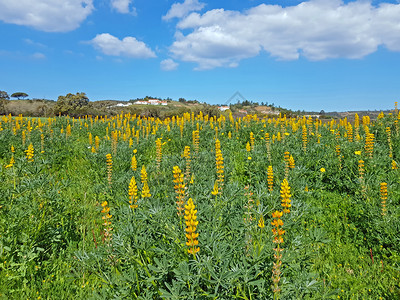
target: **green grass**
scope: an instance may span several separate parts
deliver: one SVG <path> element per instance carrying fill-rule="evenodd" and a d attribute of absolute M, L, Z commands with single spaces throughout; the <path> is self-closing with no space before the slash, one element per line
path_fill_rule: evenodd
<path fill-rule="evenodd" d="M 376 136 L 373 158 L 368 158 L 364 152 L 365 129 L 360 125 L 360 140 L 348 141 L 345 125 L 325 123 L 316 129 L 315 124 L 308 125 L 308 143 L 305 153 L 302 146 L 301 120 L 278 120 L 242 119 L 237 132 L 235 124 L 223 119 L 219 121 L 186 120 L 182 137 L 177 123 L 162 123 L 156 120 L 118 116 L 103 122 L 88 119 L 54 118 L 51 126 L 44 119 L 42 128 L 37 127 L 37 119 L 1 119 L 0 150 L 0 299 L 249 299 L 273 299 L 272 284 L 273 251 L 272 212 L 281 210 L 280 185 L 285 175 L 284 151 L 294 156 L 296 167 L 289 172 L 292 205 L 291 212 L 283 216 L 284 244 L 280 299 L 398 299 L 400 295 L 400 221 L 399 169 L 392 170 L 385 127 L 392 129 L 393 159 L 399 163 L 400 145 L 394 115 L 389 115 L 368 126 Z M 176 165 L 185 171 L 184 147 L 189 145 L 193 156 L 192 132 L 199 123 L 200 129 L 200 151 L 191 161 L 194 184 L 187 183 L 187 195 L 193 199 L 197 209 L 200 252 L 195 257 L 188 255 L 184 230 L 184 220 L 177 215 L 172 169 Z M 128 185 L 133 175 L 141 191 L 140 170 L 144 164 L 148 173 L 151 198 L 139 199 L 137 210 L 129 208 Z M 215 163 L 215 126 L 217 126 L 224 160 L 225 182 L 222 194 L 215 197 L 211 195 L 216 178 Z M 104 229 L 100 204 L 106 200 L 109 204 L 113 231 L 111 248 L 104 241 Z M 379 190 L 381 182 L 388 182 L 387 214 L 383 217 Z M 161 167 L 157 169 L 155 140 L 161 136 L 163 142 Z M 110 152 L 113 157 L 112 186 L 107 183 L 106 156 Z M 100 149 L 93 154 L 88 139 L 89 132 L 100 137 Z M 269 193 L 267 185 L 267 167 L 271 164 L 274 170 L 274 190 Z M 365 192 L 359 180 L 358 159 L 365 160 Z M 133 138 L 133 145 L 129 148 L 128 128 L 141 131 L 139 143 Z M 27 162 L 24 151 L 31 142 L 35 149 L 34 162 Z M 116 153 L 112 153 L 111 134 L 113 130 L 120 131 Z M 264 136 L 267 131 L 270 135 L 272 161 L 268 160 Z M 246 147 L 251 131 L 255 137 L 255 149 L 248 153 Z M 135 148 L 139 168 L 134 172 L 129 165 Z M 11 160 L 11 144 L 15 147 L 15 165 L 11 168 L 4 168 Z M 288 132 L 280 142 L 271 137 L 279 133 Z M 72 128 L 72 135 L 67 138 L 65 132 L 68 122 Z M 253 194 L 249 203 L 245 188 L 246 184 Z M 257 226 L 261 215 L 265 221 L 264 229 Z M 340 144 L 342 157 L 340 161 L 335 150 Z M 28 120 L 33 124 L 31 133 L 27 131 Z M 22 131 L 26 131 L 25 145 L 22 139 Z M 45 136 L 41 154 L 41 134 Z M 252 221 L 243 221 L 249 213 Z M 20 128 L 13 131 L 17 121 Z M 150 130 L 146 136 L 146 125 Z"/>

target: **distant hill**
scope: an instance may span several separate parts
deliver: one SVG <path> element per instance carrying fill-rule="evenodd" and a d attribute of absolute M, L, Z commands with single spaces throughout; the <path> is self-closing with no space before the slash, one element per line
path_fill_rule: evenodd
<path fill-rule="evenodd" d="M 356 113 L 361 118 L 364 116 L 369 116 L 372 120 L 377 118 L 381 111 L 385 114 L 391 113 L 393 112 L 392 110 L 388 110 L 378 111 L 374 110 L 376 111 L 355 111 L 335 112 L 328 112 L 324 114 L 325 116 L 335 118 L 342 119 L 346 118 L 350 121 L 354 121 L 355 115 Z"/>
<path fill-rule="evenodd" d="M 149 98 L 126 101 L 114 100 L 101 100 L 89 102 L 89 105 L 82 110 L 81 114 L 100 115 L 114 115 L 122 113 L 120 112 L 135 114 L 150 117 L 166 118 L 176 115 L 180 115 L 186 112 L 198 114 L 201 110 L 203 114 L 214 115 L 227 114 L 232 113 L 234 117 L 242 117 L 249 114 L 256 114 L 261 117 L 275 117 L 281 114 L 289 117 L 296 116 L 302 117 L 303 115 L 315 117 L 323 119 L 341 119 L 346 118 L 353 122 L 356 112 L 360 118 L 367 115 L 372 119 L 376 119 L 381 111 L 373 111 L 317 112 L 294 111 L 287 109 L 270 105 L 260 105 L 247 101 L 248 106 L 239 103 L 228 106 L 211 105 L 206 103 L 201 103 L 195 100 L 191 101 L 176 101 L 169 99 L 165 100 L 159 99 L 154 99 L 153 104 L 147 102 Z M 40 117 L 49 117 L 57 114 L 54 109 L 57 102 L 53 100 L 43 99 L 30 99 L 26 100 L 3 100 L 4 106 L 0 114 L 7 114 Z M 390 110 L 384 110 L 385 114 L 390 113 Z M 156 105 L 157 101 L 161 102 Z"/>

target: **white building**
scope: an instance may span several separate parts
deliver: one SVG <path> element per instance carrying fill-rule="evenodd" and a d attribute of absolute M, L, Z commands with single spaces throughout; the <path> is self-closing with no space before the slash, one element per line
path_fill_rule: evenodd
<path fill-rule="evenodd" d="M 223 112 L 224 111 L 228 110 L 229 108 L 229 106 L 219 106 L 218 109 Z"/>
<path fill-rule="evenodd" d="M 121 107 L 126 107 L 132 105 L 131 103 L 123 104 L 124 103 L 119 103 L 114 106 Z"/>
<path fill-rule="evenodd" d="M 163 101 L 156 99 L 149 99 L 148 102 L 148 104 L 153 105 L 167 105 L 167 101 Z"/>
<path fill-rule="evenodd" d="M 137 101 L 133 104 L 139 104 L 148 105 L 149 104 L 148 101 Z"/>

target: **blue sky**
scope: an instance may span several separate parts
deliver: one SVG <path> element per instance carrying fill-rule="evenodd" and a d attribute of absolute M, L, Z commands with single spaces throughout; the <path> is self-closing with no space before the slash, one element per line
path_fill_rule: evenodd
<path fill-rule="evenodd" d="M 26 92 L 30 98 L 54 99 L 67 93 L 85 92 L 91 101 L 104 99 L 127 100 L 148 96 L 194 99 L 214 104 L 225 103 L 237 90 L 248 100 L 271 103 L 294 110 L 332 111 L 390 109 L 400 97 L 400 1 L 334 0 L 284 1 L 232 0 L 228 1 L 214 0 L 153 0 L 0 0 L 0 31 L 2 39 L 0 46 L 0 89 L 9 93 Z"/>

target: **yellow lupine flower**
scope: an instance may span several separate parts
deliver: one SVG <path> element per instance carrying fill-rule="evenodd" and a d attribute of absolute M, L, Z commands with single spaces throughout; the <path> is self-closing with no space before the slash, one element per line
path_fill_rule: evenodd
<path fill-rule="evenodd" d="M 142 188 L 142 193 L 141 191 L 142 198 L 144 198 L 151 197 L 150 190 L 149 191 L 148 181 L 147 172 L 145 167 L 143 164 L 141 171 L 141 180 L 143 185 Z"/>
<path fill-rule="evenodd" d="M 138 207 L 137 203 L 138 197 L 138 190 L 135 178 L 133 175 L 132 178 L 131 178 L 128 190 L 129 200 L 130 208 L 134 209 Z"/>
<path fill-rule="evenodd" d="M 35 160 L 33 159 L 34 153 L 34 148 L 32 144 L 32 142 L 28 147 L 28 148 L 29 149 L 25 150 L 26 154 L 26 159 L 27 157 L 28 162 L 32 162 Z"/>
<path fill-rule="evenodd" d="M 267 174 L 268 190 L 271 192 L 273 189 L 273 176 L 274 178 L 273 172 L 273 168 L 272 166 L 268 166 Z"/>
<path fill-rule="evenodd" d="M 184 210 L 185 196 L 185 190 L 184 175 L 183 175 L 181 170 L 178 166 L 174 166 L 173 169 L 173 173 L 174 181 L 173 179 L 174 187 L 175 191 L 177 195 L 176 197 L 177 201 L 176 200 L 177 207 L 178 213 L 177 211 L 178 216 L 182 216 L 183 215 L 182 211 Z"/>
<path fill-rule="evenodd" d="M 291 196 L 290 191 L 290 187 L 287 180 L 285 179 L 284 179 L 281 185 L 281 189 L 280 194 L 281 194 L 282 202 L 281 206 L 283 207 L 283 211 L 284 213 L 288 213 L 290 212 L 291 202 L 290 198 Z"/>
<path fill-rule="evenodd" d="M 214 183 L 213 191 L 210 193 L 215 196 L 219 193 L 218 185 L 218 182 L 217 179 Z"/>
<path fill-rule="evenodd" d="M 262 215 L 261 216 L 258 222 L 258 227 L 263 228 L 265 227 L 264 219 Z"/>
<path fill-rule="evenodd" d="M 14 156 L 12 156 L 10 160 L 10 163 L 9 164 L 4 167 L 7 168 L 13 167 L 14 163 L 15 163 Z"/>
<path fill-rule="evenodd" d="M 136 155 L 133 155 L 131 161 L 131 169 L 134 171 L 138 170 L 137 169 L 137 160 L 135 156 Z"/>
<path fill-rule="evenodd" d="M 186 230 L 186 236 L 187 240 L 186 244 L 189 248 L 188 253 L 193 255 L 193 256 L 200 251 L 200 247 L 197 247 L 199 242 L 198 242 L 197 238 L 199 234 L 195 232 L 197 228 L 198 223 L 196 213 L 197 215 L 197 211 L 193 202 L 192 198 L 189 198 L 189 199 L 186 206 L 185 204 L 185 216 L 184 216 L 186 227 L 185 232 Z"/>

